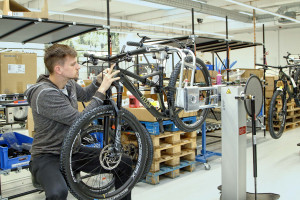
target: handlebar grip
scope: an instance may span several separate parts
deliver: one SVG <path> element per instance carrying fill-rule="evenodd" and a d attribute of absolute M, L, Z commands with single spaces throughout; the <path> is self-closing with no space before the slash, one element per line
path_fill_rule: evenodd
<path fill-rule="evenodd" d="M 267 65 L 261 64 L 256 63 L 255 65 L 260 66 L 265 66 Z"/>
<path fill-rule="evenodd" d="M 138 42 L 128 41 L 127 44 L 129 46 L 134 46 L 139 47 L 142 45 Z"/>
<path fill-rule="evenodd" d="M 283 56 L 283 58 L 287 59 L 289 57 L 287 56 Z"/>
<path fill-rule="evenodd" d="M 134 50 L 126 52 L 129 54 L 127 55 L 134 55 L 141 54 L 145 53 L 149 51 L 149 49 L 145 47 L 141 48 Z"/>
<path fill-rule="evenodd" d="M 89 57 L 93 54 L 86 53 L 84 53 L 84 57 Z"/>

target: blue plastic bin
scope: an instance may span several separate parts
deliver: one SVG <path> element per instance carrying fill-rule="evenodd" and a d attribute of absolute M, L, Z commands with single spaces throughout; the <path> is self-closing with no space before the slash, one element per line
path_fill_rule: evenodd
<path fill-rule="evenodd" d="M 99 148 L 103 148 L 103 133 L 101 132 L 94 132 L 89 134 L 91 135 L 91 136 L 98 141 L 97 143 L 86 145 L 86 146 L 90 147 Z"/>
<path fill-rule="evenodd" d="M 206 65 L 208 69 L 209 70 L 213 70 L 213 65 Z"/>
<path fill-rule="evenodd" d="M 8 158 L 8 150 L 10 147 L 10 145 L 4 140 L 0 140 L 0 145 L 5 144 L 9 147 L 4 147 L 0 146 L 0 168 L 3 170 L 11 169 L 25 166 L 29 165 L 29 160 L 30 162 L 31 155 L 26 155 L 13 158 Z M 21 143 L 31 143 L 32 145 L 33 139 L 33 138 L 24 135 L 16 132 L 14 132 L 15 135 L 17 139 L 18 144 L 21 145 L 23 144 Z M 0 134 L 0 138 L 2 135 L 3 134 Z"/>

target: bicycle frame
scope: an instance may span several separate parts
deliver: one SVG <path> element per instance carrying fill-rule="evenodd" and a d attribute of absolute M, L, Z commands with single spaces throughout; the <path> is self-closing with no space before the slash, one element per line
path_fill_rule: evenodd
<path fill-rule="evenodd" d="M 166 109 L 164 105 L 163 96 L 162 92 L 158 93 L 157 92 L 158 91 L 163 91 L 163 84 L 162 80 L 163 76 L 163 71 L 161 70 L 157 72 L 152 73 L 144 77 L 142 77 L 126 70 L 122 69 L 120 69 L 117 64 L 116 69 L 120 70 L 119 77 L 120 75 L 120 80 L 119 80 L 128 90 L 132 95 L 136 97 L 149 112 L 155 117 L 159 119 L 164 119 L 172 117 L 166 114 Z M 155 87 L 156 90 L 156 94 L 158 95 L 158 99 L 161 110 L 162 111 L 157 111 L 156 109 L 147 99 L 134 85 L 129 79 L 128 77 L 130 77 L 143 83 L 151 87 Z M 151 77 L 156 75 L 160 76 L 159 77 L 159 81 L 158 85 L 154 82 L 150 80 L 148 80 L 148 77 Z M 117 100 L 118 104 L 119 103 L 121 102 Z M 117 97 L 120 98 L 122 97 Z"/>
<path fill-rule="evenodd" d="M 297 87 L 293 78 L 285 73 L 285 72 L 282 71 L 282 67 L 279 72 L 279 79 L 274 81 L 274 91 L 278 89 L 277 84 L 278 81 L 283 81 L 284 85 L 283 91 L 284 91 L 288 92 L 289 96 L 289 97 L 288 101 L 289 100 L 292 98 L 294 98 L 294 94 L 298 93 L 297 92 Z M 288 84 L 287 81 L 290 81 L 292 83 L 293 89 L 292 91 L 290 88 L 287 84 Z"/>

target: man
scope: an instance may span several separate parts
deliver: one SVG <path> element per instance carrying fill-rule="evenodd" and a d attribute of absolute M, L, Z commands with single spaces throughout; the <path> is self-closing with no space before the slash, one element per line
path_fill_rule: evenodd
<path fill-rule="evenodd" d="M 98 106 L 102 105 L 107 89 L 111 86 L 112 82 L 118 80 L 119 77 L 113 78 L 120 71 L 112 72 L 113 66 L 97 76 L 97 80 L 95 80 L 88 87 L 82 88 L 73 80 L 78 78 L 80 67 L 77 62 L 77 52 L 67 45 L 55 44 L 45 50 L 44 62 L 50 74 L 50 76 L 42 75 L 38 78 L 37 83 L 29 88 L 25 93 L 32 110 L 35 133 L 31 151 L 32 158 L 30 164 L 30 168 L 33 178 L 33 183 L 38 182 L 45 192 L 46 200 L 63 200 L 67 199 L 68 191 L 67 185 L 60 170 L 60 151 L 64 136 L 70 127 L 75 121 L 79 117 L 84 113 Z M 81 114 L 78 110 L 78 106 L 77 101 L 85 102 L 91 101 Z M 90 150 L 86 149 L 82 146 L 76 156 L 81 157 L 86 155 Z M 119 167 L 124 173 L 131 173 L 130 169 L 122 163 Z M 119 187 L 122 180 L 115 180 L 115 187 Z M 99 158 L 93 164 L 99 166 Z M 131 199 L 130 193 L 123 199 Z M 126 177 L 120 177 L 122 178 L 127 180 Z M 126 162 L 130 162 L 128 159 Z M 89 167 L 93 167 L 91 164 Z"/>

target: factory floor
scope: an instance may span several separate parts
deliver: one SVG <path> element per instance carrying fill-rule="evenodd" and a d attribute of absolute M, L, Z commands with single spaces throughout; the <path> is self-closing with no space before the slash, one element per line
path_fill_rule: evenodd
<path fill-rule="evenodd" d="M 300 192 L 299 188 L 300 182 L 300 147 L 296 145 L 300 142 L 300 128 L 296 128 L 285 132 L 281 138 L 277 140 L 272 139 L 268 132 L 265 138 L 262 131 L 257 132 L 258 171 L 257 186 L 259 193 L 275 193 L 280 195 L 280 200 L 296 200 L 300 198 Z M 170 199 L 175 200 L 215 200 L 220 199 L 220 193 L 217 187 L 222 184 L 221 175 L 221 164 L 222 162 L 221 157 L 216 156 L 209 158 L 208 162 L 211 168 L 210 170 L 206 170 L 203 164 L 197 162 L 195 171 L 191 172 L 183 171 L 180 176 L 174 179 L 161 176 L 159 184 L 155 185 L 146 184 L 141 182 L 136 185 L 132 192 L 132 200 L 166 200 Z M 1 180 L 2 198 L 33 189 L 31 182 L 29 170 L 22 170 L 18 173 L 12 172 L 7 175 L 1 175 Z M 251 133 L 247 133 L 247 179 L 246 183 L 248 192 L 254 192 L 254 184 L 252 162 L 252 146 Z M 221 145 L 220 138 L 212 137 L 207 137 L 207 142 L 212 144 L 206 148 L 211 151 L 221 152 Z M 23 200 L 34 200 L 45 199 L 45 193 L 34 193 L 14 199 Z M 26 130 L 16 128 L 13 131 L 27 134 Z M 221 135 L 219 130 L 208 134 L 209 135 Z M 198 142 L 199 147 L 201 150 L 201 138 L 199 135 Z M 67 200 L 75 199 L 70 193 Z"/>

